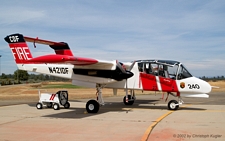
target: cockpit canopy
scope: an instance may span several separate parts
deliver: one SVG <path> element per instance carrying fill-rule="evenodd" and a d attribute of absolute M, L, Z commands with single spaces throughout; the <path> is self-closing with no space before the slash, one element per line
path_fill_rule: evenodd
<path fill-rule="evenodd" d="M 148 74 L 157 75 L 155 76 L 160 76 L 177 80 L 186 79 L 184 78 L 192 77 L 192 76 L 184 66 L 183 64 L 177 61 L 165 60 L 139 60 L 135 62 L 139 63 L 138 64 L 138 67 L 140 72 L 144 72 Z"/>

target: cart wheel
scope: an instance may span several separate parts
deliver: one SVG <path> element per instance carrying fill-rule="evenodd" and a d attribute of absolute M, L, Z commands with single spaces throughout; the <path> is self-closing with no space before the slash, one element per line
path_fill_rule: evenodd
<path fill-rule="evenodd" d="M 66 102 L 64 106 L 65 109 L 69 109 L 70 107 L 70 103 L 68 102 Z"/>
<path fill-rule="evenodd" d="M 48 103 L 47 102 L 47 107 L 50 108 L 52 108 L 52 104 L 53 106 L 52 102 Z"/>
<path fill-rule="evenodd" d="M 54 111 L 55 110 L 59 110 L 60 108 L 60 107 L 58 103 L 55 103 L 53 106 Z"/>
<path fill-rule="evenodd" d="M 36 108 L 38 109 L 42 109 L 43 106 L 42 103 L 41 104 L 40 102 L 36 104 Z"/>

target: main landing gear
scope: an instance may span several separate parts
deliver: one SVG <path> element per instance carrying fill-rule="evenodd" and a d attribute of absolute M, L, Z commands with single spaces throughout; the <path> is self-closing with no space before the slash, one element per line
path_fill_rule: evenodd
<path fill-rule="evenodd" d="M 96 91 L 97 100 L 89 100 L 86 104 L 86 109 L 88 113 L 97 113 L 99 110 L 100 106 L 104 105 L 104 102 L 102 96 L 102 89 L 104 86 L 105 85 L 97 84 L 96 83 L 96 87 L 97 93 Z"/>
<path fill-rule="evenodd" d="M 97 100 L 93 100 L 93 99 L 88 101 L 86 104 L 86 111 L 89 113 L 97 113 L 99 110 L 100 106 L 103 106 L 104 104 L 103 98 L 102 95 L 102 87 L 103 89 L 105 85 L 100 84 L 96 84 L 96 88 L 97 92 L 96 91 Z M 126 96 L 124 96 L 123 101 L 125 105 L 133 105 L 134 102 L 136 98 L 135 99 L 135 94 L 133 90 L 131 90 L 129 96 L 126 91 Z"/>
<path fill-rule="evenodd" d="M 176 94 L 178 95 L 174 95 L 173 93 L 167 93 L 167 96 L 166 101 L 167 101 L 169 94 L 175 97 L 178 97 L 178 101 L 174 100 L 170 100 L 168 104 L 168 109 L 171 110 L 176 110 L 180 107 L 178 106 L 181 105 L 184 103 L 182 99 L 181 98 L 179 93 Z"/>
<path fill-rule="evenodd" d="M 134 93 L 134 90 L 130 90 L 130 94 L 128 95 L 126 91 L 126 96 L 124 96 L 123 101 L 125 105 L 133 105 L 134 102 L 136 98 L 135 98 L 135 93 Z M 127 91 L 127 90 L 126 90 Z"/>

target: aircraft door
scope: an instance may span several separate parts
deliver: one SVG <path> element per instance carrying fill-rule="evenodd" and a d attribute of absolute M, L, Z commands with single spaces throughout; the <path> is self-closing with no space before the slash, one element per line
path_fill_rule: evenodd
<path fill-rule="evenodd" d="M 149 62 L 142 62 L 138 63 L 138 64 L 140 75 L 140 81 L 142 84 L 143 89 L 146 90 L 157 91 L 158 89 L 156 81 L 156 77 L 155 77 L 153 68 L 151 63 Z"/>
<path fill-rule="evenodd" d="M 169 66 L 165 65 L 159 65 L 159 69 L 158 70 L 159 74 L 160 86 L 161 84 L 162 91 L 169 92 L 176 92 L 177 90 L 176 82 L 175 80 L 176 76 L 176 72 L 177 68 L 175 67 L 173 72 L 171 73 L 169 73 Z M 170 78 L 171 77 L 173 78 Z"/>

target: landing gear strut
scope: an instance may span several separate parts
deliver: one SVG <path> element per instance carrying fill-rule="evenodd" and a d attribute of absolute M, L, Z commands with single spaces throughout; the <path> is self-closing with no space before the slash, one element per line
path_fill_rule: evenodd
<path fill-rule="evenodd" d="M 104 102 L 102 96 L 102 89 L 104 86 L 105 85 L 97 84 L 96 83 L 96 87 L 97 93 L 96 91 L 97 100 L 89 100 L 86 104 L 86 109 L 88 113 L 97 113 L 99 110 L 100 106 L 104 105 Z"/>

